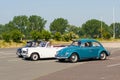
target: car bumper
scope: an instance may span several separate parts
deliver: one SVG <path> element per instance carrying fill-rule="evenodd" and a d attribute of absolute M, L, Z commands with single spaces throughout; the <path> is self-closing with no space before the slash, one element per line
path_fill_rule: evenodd
<path fill-rule="evenodd" d="M 26 54 L 22 54 L 23 58 L 30 58 L 30 55 Z"/>
<path fill-rule="evenodd" d="M 68 59 L 68 57 L 56 57 L 54 58 L 61 59 Z"/>
<path fill-rule="evenodd" d="M 110 56 L 111 54 L 111 52 L 107 51 L 107 56 Z"/>
<path fill-rule="evenodd" d="M 21 53 L 17 52 L 16 51 L 16 55 L 19 55 L 17 56 L 22 57 Z"/>

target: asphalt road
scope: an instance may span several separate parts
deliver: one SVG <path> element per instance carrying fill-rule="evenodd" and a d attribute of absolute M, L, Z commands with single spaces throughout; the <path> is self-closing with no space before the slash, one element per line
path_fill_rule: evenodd
<path fill-rule="evenodd" d="M 50 59 L 35 61 L 25 60 L 17 57 L 15 53 L 16 53 L 16 49 L 15 48 L 11 48 L 9 49 L 0 49 L 0 80 L 120 80 L 120 48 L 110 48 L 107 50 L 111 51 L 111 55 L 108 59 L 104 61 L 98 60 L 91 60 L 81 61 L 77 63 L 72 63 L 66 62 L 62 63 L 56 62 L 58 61 L 54 59 Z"/>

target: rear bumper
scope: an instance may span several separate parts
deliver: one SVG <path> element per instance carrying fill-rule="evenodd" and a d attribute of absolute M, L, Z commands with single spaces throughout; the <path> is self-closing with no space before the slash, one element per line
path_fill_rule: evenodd
<path fill-rule="evenodd" d="M 108 50 L 107 55 L 108 56 L 112 55 L 111 54 Z"/>

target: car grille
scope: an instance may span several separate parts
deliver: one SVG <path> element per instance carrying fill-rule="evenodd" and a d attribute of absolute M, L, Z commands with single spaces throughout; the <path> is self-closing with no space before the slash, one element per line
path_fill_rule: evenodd
<path fill-rule="evenodd" d="M 22 51 L 22 53 L 26 53 L 26 51 Z"/>

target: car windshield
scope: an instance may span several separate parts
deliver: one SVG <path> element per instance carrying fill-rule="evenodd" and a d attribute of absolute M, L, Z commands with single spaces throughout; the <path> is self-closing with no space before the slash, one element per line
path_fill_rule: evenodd
<path fill-rule="evenodd" d="M 81 42 L 79 41 L 73 41 L 71 45 L 74 46 L 80 46 L 81 44 Z"/>
<path fill-rule="evenodd" d="M 31 47 L 32 45 L 32 43 L 31 42 L 27 42 L 26 47 Z"/>
<path fill-rule="evenodd" d="M 42 42 L 38 45 L 41 47 L 45 47 L 46 43 L 47 42 Z"/>
<path fill-rule="evenodd" d="M 39 46 L 40 42 L 38 41 L 29 41 L 28 43 L 27 41 L 26 47 L 32 47 Z"/>

